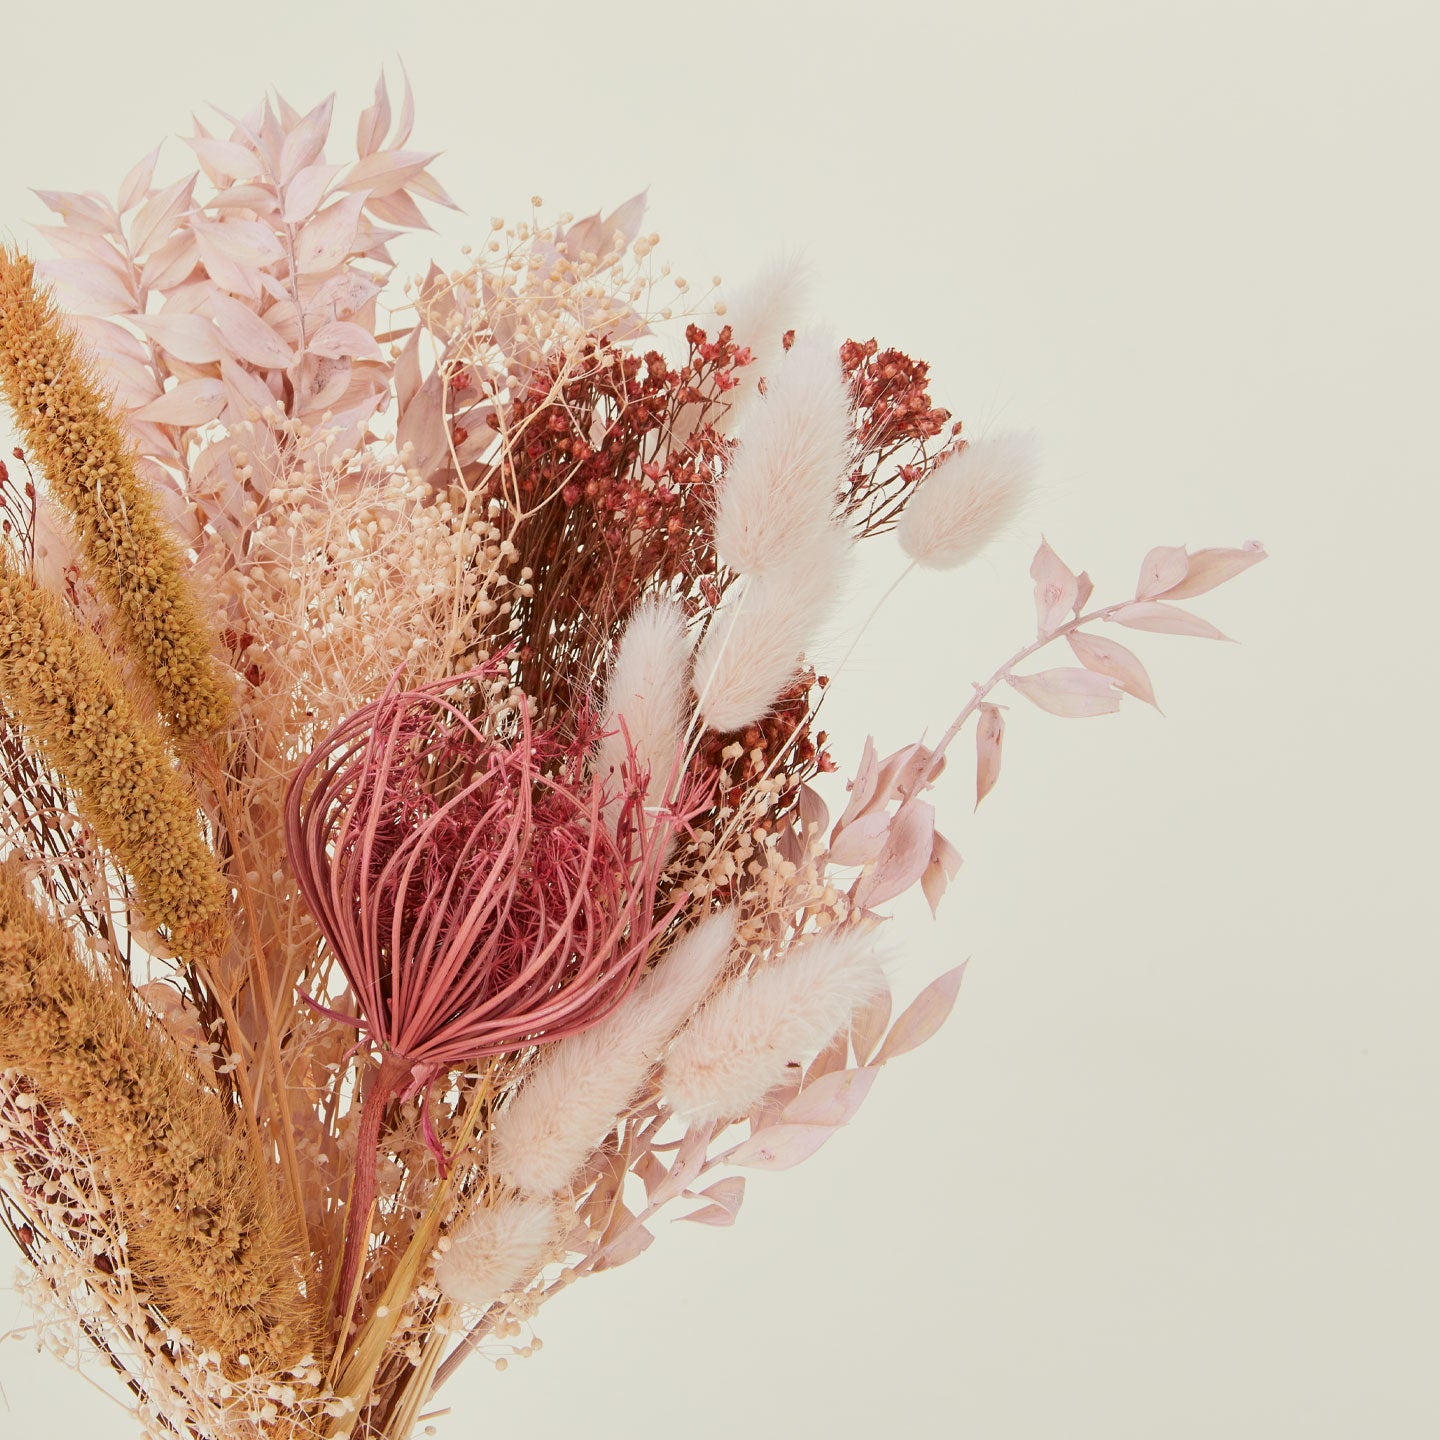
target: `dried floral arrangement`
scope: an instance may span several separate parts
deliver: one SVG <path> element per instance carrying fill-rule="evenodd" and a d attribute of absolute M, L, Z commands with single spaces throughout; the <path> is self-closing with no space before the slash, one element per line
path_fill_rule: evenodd
<path fill-rule="evenodd" d="M 640 196 L 607 215 L 491 224 L 458 263 L 394 287 L 393 243 L 451 201 L 411 142 L 410 88 L 394 114 L 384 80 L 359 120 L 354 159 L 327 160 L 332 101 L 303 114 L 277 98 L 186 140 L 198 168 L 160 186 L 153 152 L 110 195 L 43 192 L 56 259 L 0 252 L 0 388 L 24 443 L 1 473 L 0 1219 L 20 1249 L 38 1333 L 63 1358 L 109 1360 L 151 1436 L 412 1436 L 444 1405 L 437 1390 L 466 1358 L 530 1353 L 534 1312 L 563 1287 L 639 1257 L 661 1212 L 713 1227 L 735 1221 L 747 1175 L 803 1162 L 854 1115 L 883 1066 L 934 1035 L 957 996 L 959 969 L 939 977 L 892 1022 L 881 912 L 916 885 L 934 909 L 961 864 L 926 797 L 972 721 L 977 804 L 999 775 L 1007 690 L 1061 717 L 1097 716 L 1155 694 L 1115 627 L 1214 638 L 1215 628 L 1180 606 L 1263 559 L 1262 548 L 1151 550 L 1133 595 L 1092 606 L 1092 585 L 1043 544 L 1032 563 L 1038 634 L 995 671 L 931 746 L 912 739 L 890 754 L 817 728 L 827 681 L 806 660 L 843 603 L 854 547 L 889 534 L 912 566 L 963 565 L 1015 514 L 1034 462 L 1023 436 L 970 437 L 930 398 L 927 366 L 872 340 L 835 343 L 801 323 L 793 269 L 699 300 L 655 256 Z M 855 763 L 843 790 L 831 746 Z"/>

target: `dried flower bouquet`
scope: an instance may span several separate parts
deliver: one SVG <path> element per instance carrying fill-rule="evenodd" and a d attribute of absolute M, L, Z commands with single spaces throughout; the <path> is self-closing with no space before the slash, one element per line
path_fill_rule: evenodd
<path fill-rule="evenodd" d="M 1135 593 L 1106 604 L 1044 544 L 1033 561 L 1038 633 L 977 690 L 935 745 L 861 746 L 845 796 L 817 713 L 828 682 L 806 662 L 844 600 L 852 551 L 887 532 L 915 566 L 962 565 L 1015 515 L 1033 462 L 1021 437 L 970 438 L 930 397 L 927 366 L 872 341 L 837 344 L 801 322 L 796 275 L 783 267 L 722 303 L 657 265 L 639 196 L 608 215 L 492 225 L 448 272 L 434 266 L 394 295 L 392 244 L 448 199 L 382 82 L 359 121 L 355 159 L 327 160 L 331 101 L 303 115 L 279 99 L 186 140 L 199 169 L 160 186 L 153 152 L 109 196 L 44 192 L 56 260 L 0 253 L 0 388 L 24 443 L 3 467 L 0 652 L 4 832 L 0 876 L 0 1218 L 20 1248 L 39 1333 L 64 1357 L 106 1356 L 149 1435 L 410 1437 L 441 1403 L 435 1392 L 466 1358 L 530 1352 L 530 1317 L 565 1285 L 638 1257 L 662 1209 L 707 1226 L 734 1222 L 749 1172 L 802 1162 L 852 1117 L 884 1065 L 932 1036 L 954 1003 L 961 971 L 939 977 L 892 1023 L 881 928 L 884 908 L 917 885 L 934 909 L 961 862 L 926 796 L 973 720 L 977 804 L 997 782 L 1008 690 L 1062 717 L 1113 713 L 1124 695 L 1155 703 L 1147 673 L 1115 628 L 1216 636 L 1180 605 L 1263 559 L 1261 548 L 1151 551 Z"/>

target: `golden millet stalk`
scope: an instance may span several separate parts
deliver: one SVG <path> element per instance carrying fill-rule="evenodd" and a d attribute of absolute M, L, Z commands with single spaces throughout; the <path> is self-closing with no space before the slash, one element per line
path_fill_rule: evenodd
<path fill-rule="evenodd" d="M 112 404 L 102 390 L 81 347 L 49 294 L 36 287 L 32 260 L 9 247 L 0 247 L 0 388 L 54 494 L 73 519 L 93 581 L 117 615 L 123 639 L 160 698 L 163 712 L 181 734 L 207 736 L 225 724 L 231 709 L 186 575 L 181 550 L 165 527 L 151 489 L 141 480 Z"/>
<path fill-rule="evenodd" d="M 161 731 L 136 711 L 114 662 L 94 635 L 79 625 L 56 598 L 0 558 L 0 702 L 75 794 L 77 807 L 116 862 L 133 878 L 146 921 L 164 930 L 177 953 L 192 961 L 212 961 L 222 951 L 227 933 L 229 888 L 201 831 L 196 800 L 172 764 Z"/>
<path fill-rule="evenodd" d="M 184 1061 L 168 1035 L 137 1012 L 124 981 L 95 974 L 75 953 L 63 929 L 36 906 L 17 860 L 0 861 L 0 1068 L 19 1071 L 51 1106 L 71 1115 L 106 1179 L 127 1236 L 126 1257 L 137 1285 L 196 1347 L 217 1351 L 228 1374 L 278 1374 L 321 1352 L 324 1320 L 294 1226 L 282 1211 L 275 1187 L 219 1098 Z"/>

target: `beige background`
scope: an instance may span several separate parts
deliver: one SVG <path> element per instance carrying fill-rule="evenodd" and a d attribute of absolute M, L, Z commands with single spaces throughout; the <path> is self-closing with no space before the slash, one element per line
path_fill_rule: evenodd
<path fill-rule="evenodd" d="M 822 312 L 839 331 L 897 344 L 933 361 L 938 396 L 973 423 L 1035 426 L 1046 445 L 1045 487 L 1020 535 L 953 579 L 908 583 L 862 644 L 830 716 L 841 756 L 852 760 L 868 727 L 887 746 L 939 725 L 1032 625 L 1026 568 L 1038 532 L 1119 599 L 1150 544 L 1268 542 L 1273 560 L 1196 605 L 1244 646 L 1139 635 L 1165 709 L 1076 723 L 1014 709 L 1001 786 L 974 818 L 964 772 L 941 788 L 942 813 L 969 863 L 936 924 L 909 902 L 894 925 L 907 991 L 965 954 L 974 958 L 954 1021 L 927 1049 L 887 1070 L 854 1126 L 798 1171 L 756 1178 L 735 1231 L 671 1227 L 634 1267 L 583 1285 L 544 1312 L 542 1356 L 462 1376 L 441 1434 L 907 1437 L 1421 1437 L 1440 1433 L 1437 1343 L 1435 769 L 1436 277 L 1434 21 L 1429 3 L 901 4 L 442 4 L 144 3 L 5 7 L 0 219 L 20 237 L 43 213 L 25 187 L 113 188 L 131 162 L 208 101 L 239 111 L 273 81 L 298 105 L 338 88 L 346 138 L 380 63 L 403 53 L 417 86 L 419 144 L 449 150 L 438 171 L 474 220 L 522 211 L 532 191 L 579 214 L 651 185 L 653 221 L 682 274 L 740 278 L 788 243 L 807 248 Z M 0 1435 L 127 1435 L 129 1424 L 52 1361 L 0 1346 Z M 448 218 L 437 248 L 444 257 L 474 230 Z M 896 554 L 877 545 L 871 583 L 890 579 Z"/>

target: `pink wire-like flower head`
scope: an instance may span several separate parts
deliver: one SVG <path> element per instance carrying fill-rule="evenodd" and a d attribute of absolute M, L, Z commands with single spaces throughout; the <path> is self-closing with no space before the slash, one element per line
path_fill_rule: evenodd
<path fill-rule="evenodd" d="M 290 784 L 285 807 L 286 841 L 299 888 L 358 998 L 359 1024 L 382 1049 L 416 1075 L 574 1033 L 602 1020 L 628 993 L 643 967 L 648 945 L 668 917 L 656 917 L 656 889 L 665 850 L 654 829 L 635 822 L 640 799 L 631 796 L 613 833 L 601 815 L 607 797 L 583 773 L 588 736 L 567 744 L 553 731 L 534 729 L 523 708 L 510 735 L 500 738 L 468 712 L 480 683 L 499 673 L 494 661 L 467 675 L 401 692 L 395 687 L 345 720 L 311 753 Z"/>

